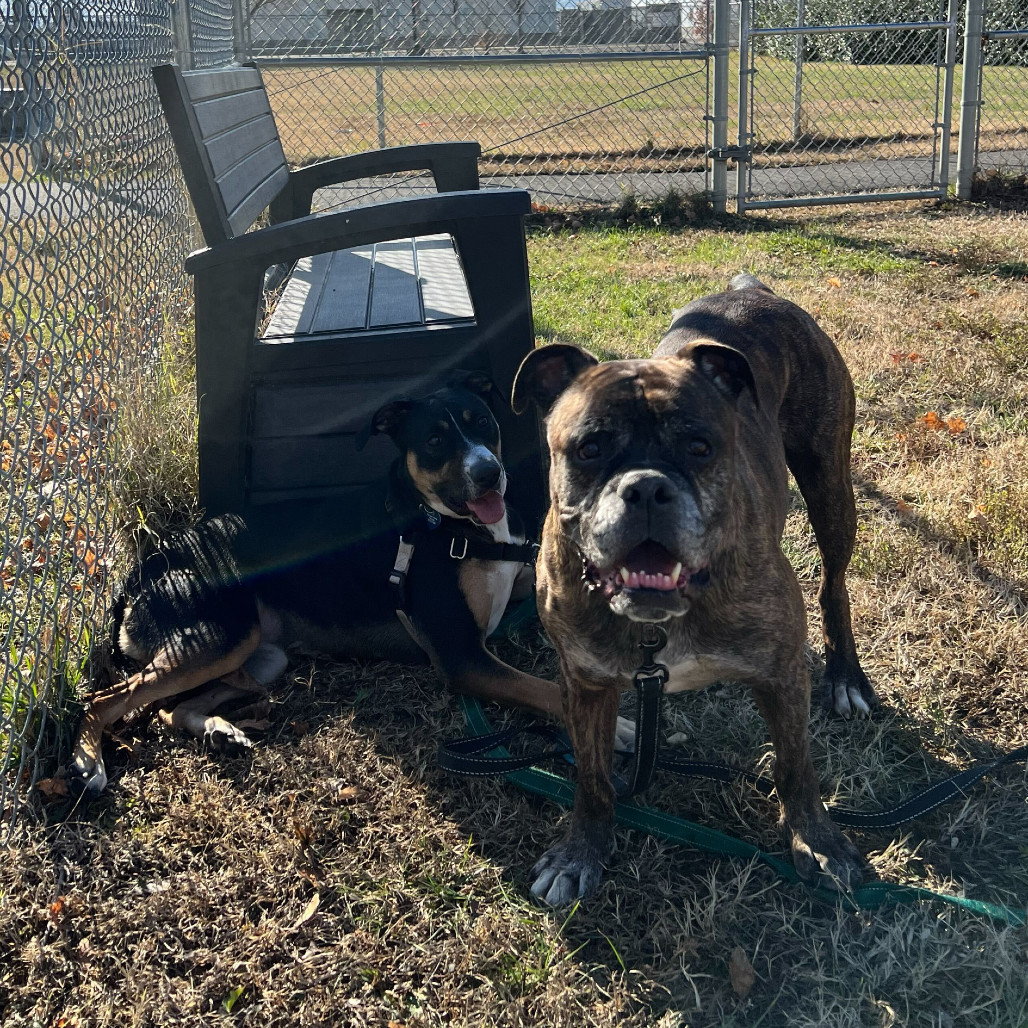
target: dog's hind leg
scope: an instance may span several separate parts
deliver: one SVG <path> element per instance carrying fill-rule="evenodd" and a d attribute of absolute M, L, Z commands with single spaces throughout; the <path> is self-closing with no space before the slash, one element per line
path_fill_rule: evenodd
<path fill-rule="evenodd" d="M 169 709 L 161 709 L 158 714 L 162 722 L 175 730 L 181 730 L 201 741 L 205 747 L 213 752 L 234 755 L 252 747 L 252 743 L 243 731 L 224 718 L 214 713 L 223 704 L 254 694 L 267 695 L 266 690 L 246 672 L 245 668 L 239 668 L 216 683 Z"/>
<path fill-rule="evenodd" d="M 255 624 L 245 639 L 221 655 L 206 659 L 198 653 L 184 659 L 187 648 L 180 640 L 170 642 L 161 647 L 141 670 L 92 697 L 82 719 L 68 772 L 69 785 L 98 795 L 105 788 L 107 779 L 101 751 L 102 736 L 105 729 L 134 709 L 186 692 L 236 671 L 257 648 L 260 635 L 259 627 Z"/>
<path fill-rule="evenodd" d="M 845 576 L 854 548 L 857 523 L 849 460 L 852 419 L 842 418 L 833 437 L 819 442 L 817 434 L 807 439 L 806 445 L 787 447 L 787 461 L 807 505 L 808 513 L 821 556 L 821 578 L 819 594 L 825 650 L 825 666 L 822 697 L 822 706 L 847 718 L 852 714 L 867 714 L 877 703 L 875 692 L 860 665 L 852 628 L 850 605 Z"/>

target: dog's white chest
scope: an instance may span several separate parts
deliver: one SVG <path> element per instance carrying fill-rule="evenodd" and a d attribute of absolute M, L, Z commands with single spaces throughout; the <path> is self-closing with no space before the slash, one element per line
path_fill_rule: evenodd
<path fill-rule="evenodd" d="M 751 678 L 753 673 L 751 665 L 735 656 L 717 653 L 688 653 L 676 658 L 672 653 L 662 660 L 669 667 L 669 678 L 665 686 L 665 693 L 700 690 L 718 681 L 730 681 Z M 658 653 L 656 660 L 661 661 L 663 656 Z"/>
<path fill-rule="evenodd" d="M 705 655 L 689 654 L 683 659 L 669 667 L 669 678 L 665 686 L 665 692 L 669 693 L 700 690 L 708 686 L 722 677 L 720 673 L 721 663 Z M 660 660 L 659 654 L 656 659 Z"/>
<path fill-rule="evenodd" d="M 488 636 L 496 629 L 504 613 L 518 574 L 524 564 L 516 561 L 498 561 L 469 558 L 461 562 L 459 576 L 460 586 L 478 627 Z M 509 531 L 506 516 L 499 524 L 488 527 L 495 542 L 509 543 L 524 542 L 522 538 L 515 538 Z"/>

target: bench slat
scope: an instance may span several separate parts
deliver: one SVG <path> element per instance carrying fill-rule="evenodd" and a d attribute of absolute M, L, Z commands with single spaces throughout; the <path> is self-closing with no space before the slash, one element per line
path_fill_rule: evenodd
<path fill-rule="evenodd" d="M 262 82 L 260 74 L 255 68 L 245 67 L 223 68 L 208 71 L 191 71 L 184 75 L 183 79 L 191 101 L 196 102 L 250 89 L 262 89 Z"/>
<path fill-rule="evenodd" d="M 464 275 L 451 238 L 444 234 L 416 238 L 415 242 L 418 271 L 426 323 L 454 320 L 474 317 L 474 312 Z"/>
<path fill-rule="evenodd" d="M 250 154 L 273 142 L 281 153 L 281 146 L 273 119 L 270 113 L 206 141 L 206 148 L 215 176 L 220 176 L 233 167 Z M 285 158 L 283 153 L 280 161 L 285 164 Z"/>
<path fill-rule="evenodd" d="M 205 141 L 222 133 L 271 114 L 271 110 L 266 94 L 261 90 L 254 89 L 197 103 L 193 107 L 202 136 Z"/>
<path fill-rule="evenodd" d="M 277 169 L 264 181 L 259 184 L 242 203 L 229 213 L 228 219 L 233 235 L 242 235 L 285 186 L 288 181 L 289 171 L 283 166 Z"/>
<path fill-rule="evenodd" d="M 364 329 L 367 325 L 368 300 L 374 257 L 374 246 L 370 246 L 334 252 L 322 289 L 311 331 L 317 332 Z"/>
<path fill-rule="evenodd" d="M 280 490 L 302 487 L 321 489 L 365 483 L 379 478 L 395 452 L 390 440 L 375 436 L 361 452 L 356 449 L 356 434 L 338 434 L 319 437 L 283 437 L 254 440 L 252 444 L 250 486 L 253 491 Z"/>
<path fill-rule="evenodd" d="M 423 318 L 417 280 L 413 241 L 408 239 L 376 244 L 369 323 L 370 327 L 423 323 Z"/>
<path fill-rule="evenodd" d="M 358 433 L 368 425 L 383 395 L 389 396 L 402 391 L 403 386 L 396 384 L 404 380 L 377 375 L 321 382 L 294 382 L 286 384 L 263 383 L 254 388 L 252 434 L 254 440 L 290 436 L 322 436 Z"/>
<path fill-rule="evenodd" d="M 220 175 L 216 180 L 229 214 L 230 222 L 234 220 L 236 213 L 247 199 L 254 194 L 262 194 L 269 189 L 275 190 L 267 199 L 265 207 L 283 186 L 288 177 L 288 171 L 285 166 L 281 148 L 277 140 L 273 140 L 254 152 L 250 153 Z M 249 224 L 236 231 L 245 231 Z"/>

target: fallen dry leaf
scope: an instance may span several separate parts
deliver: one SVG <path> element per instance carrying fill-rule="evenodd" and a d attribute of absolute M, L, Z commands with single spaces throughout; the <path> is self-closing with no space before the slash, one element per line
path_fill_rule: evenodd
<path fill-rule="evenodd" d="M 302 913 L 292 925 L 290 930 L 295 930 L 311 919 L 318 910 L 320 903 L 320 894 L 316 892 L 304 909 Z"/>
<path fill-rule="evenodd" d="M 728 966 L 730 979 L 733 990 L 739 998 L 745 998 L 751 990 L 756 980 L 755 972 L 742 946 L 737 946 L 731 953 Z"/>
<path fill-rule="evenodd" d="M 36 789 L 45 801 L 43 802 L 52 802 L 59 799 L 66 798 L 69 794 L 69 789 L 67 781 L 63 778 L 58 777 L 56 778 L 47 778 L 37 781 L 36 785 Z"/>
<path fill-rule="evenodd" d="M 831 277 L 827 279 L 827 284 L 833 288 L 841 288 L 842 283 L 840 279 L 836 277 Z"/>

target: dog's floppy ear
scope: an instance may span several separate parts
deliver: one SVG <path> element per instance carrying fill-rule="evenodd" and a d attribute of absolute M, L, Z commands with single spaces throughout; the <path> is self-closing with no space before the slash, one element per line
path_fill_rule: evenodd
<path fill-rule="evenodd" d="M 741 351 L 723 344 L 701 340 L 691 342 L 678 351 L 678 358 L 692 361 L 722 394 L 731 399 L 737 399 L 744 389 L 750 389 L 755 405 L 759 406 L 755 378 L 749 361 Z"/>
<path fill-rule="evenodd" d="M 448 379 L 447 384 L 451 387 L 467 389 L 487 399 L 499 393 L 489 375 L 479 370 L 467 370 L 455 369 Z"/>
<path fill-rule="evenodd" d="M 533 400 L 543 414 L 547 414 L 558 397 L 584 370 L 600 363 L 594 355 L 579 347 L 567 344 L 550 344 L 534 350 L 525 357 L 515 377 L 512 394 L 511 405 L 514 412 L 521 415 Z"/>
<path fill-rule="evenodd" d="M 372 435 L 382 433 L 395 437 L 395 433 L 399 430 L 413 406 L 413 400 L 406 398 L 398 398 L 384 405 L 374 414 L 369 422 L 358 434 L 355 441 L 357 450 L 362 450 Z"/>

